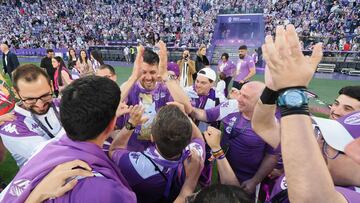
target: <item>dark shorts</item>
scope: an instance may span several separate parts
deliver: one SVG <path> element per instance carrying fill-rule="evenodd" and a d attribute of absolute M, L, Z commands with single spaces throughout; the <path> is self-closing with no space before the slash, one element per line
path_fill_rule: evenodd
<path fill-rule="evenodd" d="M 233 86 L 231 87 L 238 89 L 239 91 L 246 82 L 242 83 L 236 82 L 238 81 L 233 81 Z"/>

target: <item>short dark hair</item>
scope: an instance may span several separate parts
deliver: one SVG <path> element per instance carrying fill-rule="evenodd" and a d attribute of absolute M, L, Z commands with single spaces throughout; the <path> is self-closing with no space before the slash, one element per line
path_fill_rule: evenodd
<path fill-rule="evenodd" d="M 193 199 L 189 199 L 189 202 L 193 203 L 212 202 L 222 202 L 243 203 L 250 203 L 254 202 L 244 190 L 236 186 L 230 185 L 214 184 L 204 188 L 196 195 L 197 196 Z"/>
<path fill-rule="evenodd" d="M 47 48 L 46 53 L 54 52 L 54 50 L 52 49 L 48 49 Z"/>
<path fill-rule="evenodd" d="M 19 91 L 18 86 L 18 81 L 22 79 L 23 79 L 27 82 L 32 82 L 37 80 L 40 75 L 44 76 L 46 79 L 50 87 L 51 85 L 51 81 L 48 75 L 44 70 L 37 66 L 33 64 L 23 64 L 25 65 L 20 65 L 20 66 L 16 68 L 12 74 L 12 80 L 14 88 L 17 91 Z"/>
<path fill-rule="evenodd" d="M 100 66 L 99 69 L 99 70 L 108 69 L 112 75 L 115 75 L 116 74 L 115 70 L 111 65 L 107 64 L 104 64 Z"/>
<path fill-rule="evenodd" d="M 173 105 L 168 105 L 161 108 L 156 117 L 151 130 L 154 141 L 158 149 L 162 156 L 169 159 L 182 153 L 186 146 L 190 143 L 192 134 L 192 127 L 188 117 L 177 107 Z"/>
<path fill-rule="evenodd" d="M 157 54 L 152 50 L 149 48 L 147 48 L 144 50 L 143 61 L 146 63 L 150 65 L 155 65 L 159 64 L 159 59 L 160 61 L 158 54 Z"/>
<path fill-rule="evenodd" d="M 87 76 L 74 81 L 62 91 L 62 97 L 60 105 L 60 120 L 69 138 L 75 141 L 85 141 L 97 138 L 108 126 L 111 120 L 115 118 L 117 108 L 120 101 L 120 90 L 117 84 L 108 78 L 96 76 Z"/>
<path fill-rule="evenodd" d="M 239 50 L 247 50 L 247 46 L 245 45 L 241 45 L 239 48 Z"/>
<path fill-rule="evenodd" d="M 359 102 L 360 100 L 360 87 L 359 85 L 357 86 L 346 86 L 339 90 L 339 95 L 343 94 L 350 97 L 358 100 Z"/>
<path fill-rule="evenodd" d="M 225 57 L 227 61 L 229 58 L 229 54 L 227 53 L 223 53 L 221 57 L 221 58 L 224 57 Z"/>

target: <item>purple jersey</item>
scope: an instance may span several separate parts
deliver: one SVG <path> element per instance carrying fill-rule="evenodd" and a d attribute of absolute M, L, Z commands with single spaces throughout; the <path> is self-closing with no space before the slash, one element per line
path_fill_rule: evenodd
<path fill-rule="evenodd" d="M 14 114 L 16 117 L 15 121 L 6 122 L 1 126 L 0 131 L 0 135 L 4 144 L 7 149 L 12 155 L 16 161 L 19 167 L 20 167 L 31 157 L 33 153 L 41 148 L 47 144 L 52 138 L 59 139 L 65 132 L 60 122 L 59 117 L 59 100 L 54 99 L 47 113 L 43 115 L 37 115 L 33 114 L 29 111 L 21 107 L 17 103 L 14 109 Z"/>
<path fill-rule="evenodd" d="M 216 91 L 215 88 L 211 88 L 208 94 L 209 95 L 201 95 L 203 96 L 198 95 L 195 89 L 194 85 L 184 88 L 184 90 L 189 98 L 190 98 L 192 106 L 200 109 L 204 109 L 204 110 L 212 108 L 227 100 L 224 94 L 221 92 Z M 202 133 L 203 132 L 207 129 L 208 124 L 204 122 L 199 122 L 198 126 Z"/>
<path fill-rule="evenodd" d="M 289 203 L 288 196 L 287 192 L 284 191 L 288 189 L 288 187 L 285 175 L 282 175 L 277 179 L 272 191 L 271 196 L 271 201 L 269 202 L 272 202 L 281 198 L 282 199 L 283 199 L 282 203 Z M 335 187 L 336 190 L 342 194 L 349 203 L 356 203 L 360 201 L 360 193 L 356 192 L 358 190 L 353 187 L 346 188 L 344 187 Z"/>
<path fill-rule="evenodd" d="M 237 63 L 235 71 L 236 71 L 235 81 L 245 80 L 243 79 L 249 74 L 250 70 L 250 69 L 255 67 L 255 64 L 253 58 L 250 56 L 247 55 L 243 58 L 245 59 L 239 59 Z"/>
<path fill-rule="evenodd" d="M 126 178 L 130 186 L 137 195 L 138 202 L 158 202 L 164 196 L 166 196 L 167 189 L 174 187 L 178 189 L 175 193 L 179 193 L 184 181 L 183 161 L 189 156 L 189 150 L 193 148 L 204 158 L 205 154 L 205 144 L 203 140 L 196 138 L 184 149 L 182 157 L 177 161 L 170 161 L 163 158 L 153 145 L 142 152 L 136 152 L 123 149 L 119 149 L 115 151 L 112 158 L 115 163 L 119 167 L 123 174 L 126 174 Z M 170 179 L 170 182 L 166 181 Z"/>
<path fill-rule="evenodd" d="M 279 154 L 274 149 L 263 141 L 261 137 L 252 130 L 250 120 L 243 117 L 242 113 L 237 110 L 237 100 L 230 100 L 225 102 L 212 109 L 206 110 L 206 113 L 208 121 L 212 121 L 221 120 L 224 126 L 224 134 L 221 143 L 224 149 L 228 149 L 226 156 L 239 181 L 242 182 L 251 178 L 254 176 L 260 166 L 265 154 Z"/>
<path fill-rule="evenodd" d="M 226 77 L 232 77 L 234 72 L 236 68 L 234 63 L 232 61 L 228 60 L 228 61 L 224 63 L 223 61 L 220 61 L 217 68 L 218 73 L 224 73 Z"/>
<path fill-rule="evenodd" d="M 59 141 L 52 142 L 25 164 L 20 170 L 14 179 L 10 184 L 4 196 L 4 202 L 24 202 L 30 193 L 36 186 L 53 168 L 62 163 L 77 159 L 82 160 L 89 164 L 93 171 L 96 177 L 86 177 L 88 178 L 75 177 L 80 180 L 77 185 L 70 191 L 62 196 L 50 201 L 59 202 L 132 202 L 136 202 L 135 194 L 131 191 L 125 179 L 117 167 L 107 156 L 100 147 L 95 144 L 88 142 L 78 142 L 70 140 L 65 134 Z"/>
<path fill-rule="evenodd" d="M 133 105 L 140 104 L 144 106 L 145 110 L 144 114 L 149 120 L 145 123 L 141 125 L 137 126 L 129 141 L 128 145 L 129 151 L 142 151 L 151 145 L 150 139 L 151 129 L 151 125 L 156 115 L 156 113 L 161 107 L 166 105 L 166 103 L 172 101 L 172 97 L 171 97 L 170 93 L 165 85 L 161 83 L 157 83 L 155 89 L 151 91 L 144 89 L 138 81 L 132 88 L 129 93 L 127 100 L 127 105 Z M 119 128 L 124 127 L 122 126 L 118 126 Z M 126 119 L 128 119 L 128 115 Z"/>

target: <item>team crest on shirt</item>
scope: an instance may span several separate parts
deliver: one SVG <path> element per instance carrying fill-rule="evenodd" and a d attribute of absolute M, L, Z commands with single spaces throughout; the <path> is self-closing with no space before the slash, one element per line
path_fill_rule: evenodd
<path fill-rule="evenodd" d="M 235 116 L 231 118 L 229 124 L 230 125 L 226 127 L 226 131 L 229 135 L 231 133 L 232 129 L 233 128 L 235 123 L 237 119 Z"/>
<path fill-rule="evenodd" d="M 221 107 L 227 108 L 225 107 L 229 107 L 229 102 L 228 101 L 223 103 L 222 102 Z"/>
<path fill-rule="evenodd" d="M 284 176 L 281 181 L 280 186 L 282 190 L 286 190 L 288 188 L 286 180 L 286 177 Z"/>
<path fill-rule="evenodd" d="M 19 197 L 23 192 L 29 185 L 30 184 L 30 180 L 25 179 L 22 179 L 14 181 L 12 185 L 9 190 L 9 192 L 11 195 Z"/>
<path fill-rule="evenodd" d="M 153 98 L 156 102 L 157 101 L 161 98 L 164 98 L 166 96 L 164 92 L 159 92 L 161 93 L 155 94 L 154 93 Z"/>

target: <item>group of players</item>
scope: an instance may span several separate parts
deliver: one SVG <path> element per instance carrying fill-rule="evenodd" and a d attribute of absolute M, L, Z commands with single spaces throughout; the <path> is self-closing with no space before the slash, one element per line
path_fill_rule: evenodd
<path fill-rule="evenodd" d="M 271 202 L 302 201 L 327 202 L 356 202 L 360 200 L 359 190 L 360 182 L 359 164 L 345 153 L 345 147 L 360 135 L 360 86 L 349 86 L 341 89 L 337 98 L 331 108 L 330 119 L 310 117 L 308 102 L 305 91 L 322 56 L 321 44 L 315 45 L 312 56 L 306 58 L 300 50 L 300 44 L 293 25 L 277 28 L 276 40 L 268 35 L 262 48 L 267 65 L 265 73 L 265 84 L 245 77 L 254 70 L 248 71 L 242 79 L 235 78 L 235 85 L 227 98 L 223 92 L 216 89 L 217 73 L 208 66 L 198 71 L 193 85 L 185 88 L 180 86 L 180 72 L 178 64 L 167 62 L 167 51 L 164 42 L 158 42 L 159 54 L 139 46 L 131 77 L 119 87 L 116 83 L 116 75 L 113 67 L 105 64 L 100 66 L 94 75 L 82 77 L 73 81 L 60 92 L 61 99 L 54 99 L 51 81 L 45 71 L 35 65 L 25 64 L 16 68 L 12 76 L 14 89 L 20 101 L 15 105 L 13 116 L 1 117 L 5 122 L 0 126 L 0 135 L 5 146 L 19 165 L 20 171 L 0 196 L 3 202 L 39 202 L 43 201 L 70 202 L 208 202 L 216 201 L 237 202 L 252 202 L 256 199 Z M 225 73 L 226 66 L 219 65 L 219 77 L 227 82 L 229 74 Z M 213 184 L 213 172 L 218 174 L 220 184 Z M 244 47 L 239 48 L 239 59 L 247 58 L 243 51 Z M 197 184 L 203 189 L 194 195 Z M 236 70 L 240 74 L 243 69 L 241 64 Z"/>

